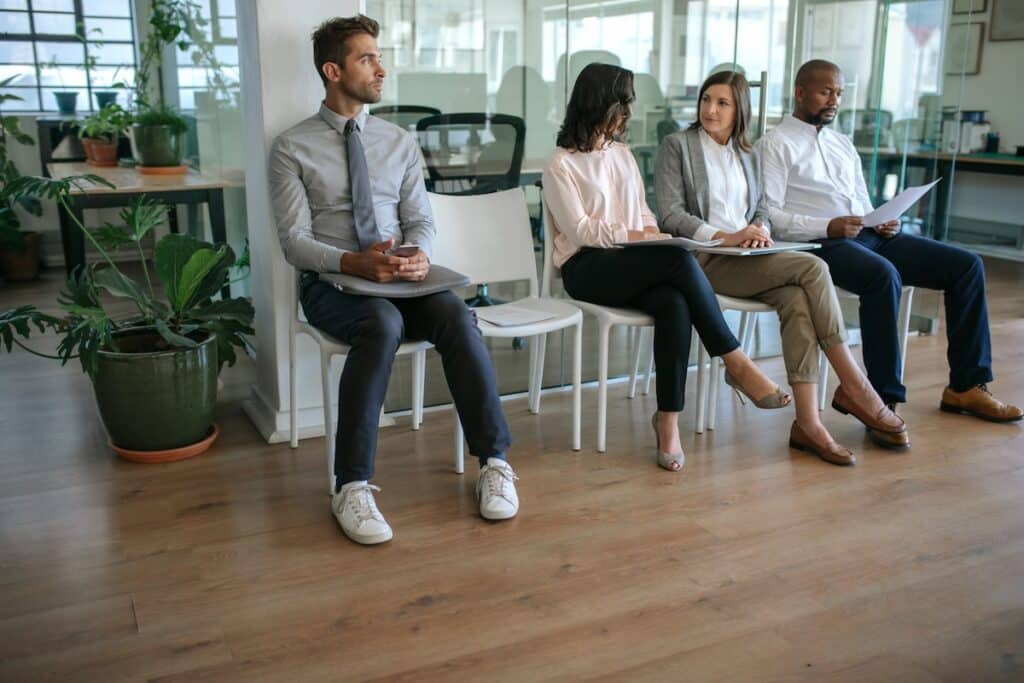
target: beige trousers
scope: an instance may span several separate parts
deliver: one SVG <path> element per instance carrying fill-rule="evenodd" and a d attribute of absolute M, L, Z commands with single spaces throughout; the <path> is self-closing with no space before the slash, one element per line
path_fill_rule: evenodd
<path fill-rule="evenodd" d="M 789 383 L 817 382 L 820 370 L 818 348 L 826 349 L 846 341 L 846 332 L 839 303 L 827 264 L 810 253 L 796 251 L 752 256 L 734 256 L 699 253 L 698 260 L 716 293 L 739 298 L 752 298 L 767 304 L 776 310 L 780 321 L 783 354 Z"/>

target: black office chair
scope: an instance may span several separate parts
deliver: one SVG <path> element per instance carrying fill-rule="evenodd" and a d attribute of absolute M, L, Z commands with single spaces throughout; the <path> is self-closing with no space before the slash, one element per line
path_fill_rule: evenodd
<path fill-rule="evenodd" d="M 416 105 L 384 105 L 370 109 L 370 114 L 388 121 L 406 130 L 413 131 L 421 118 L 439 115 L 441 111 L 433 107 Z"/>
<path fill-rule="evenodd" d="M 526 127 L 523 118 L 506 114 L 455 113 L 437 115 L 419 120 L 416 125 L 417 134 L 428 171 L 427 187 L 431 192 L 456 195 L 483 194 L 519 187 L 525 143 Z M 488 284 L 478 284 L 476 296 L 466 301 L 469 306 L 486 306 L 501 302 L 488 296 Z"/>

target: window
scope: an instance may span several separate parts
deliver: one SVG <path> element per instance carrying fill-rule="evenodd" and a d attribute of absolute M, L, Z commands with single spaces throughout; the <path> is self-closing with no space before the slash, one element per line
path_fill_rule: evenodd
<path fill-rule="evenodd" d="M 237 22 L 235 0 L 200 0 L 197 4 L 199 14 L 206 23 L 202 28 L 206 35 L 206 42 L 198 41 L 186 50 L 177 52 L 177 71 L 179 107 L 184 110 L 203 109 L 203 97 L 212 96 L 221 101 L 236 104 L 240 79 L 237 39 Z M 213 55 L 212 62 L 207 56 Z"/>
<path fill-rule="evenodd" d="M 64 91 L 79 93 L 76 104 L 79 111 L 95 110 L 92 92 L 111 89 L 116 83 L 133 83 L 136 59 L 131 0 L 0 0 L 0 81 L 13 77 L 4 92 L 21 97 L 23 101 L 5 102 L 4 109 L 11 111 L 57 111 L 57 103 L 53 93 Z M 117 98 L 122 105 L 128 104 L 128 91 L 120 91 Z"/>

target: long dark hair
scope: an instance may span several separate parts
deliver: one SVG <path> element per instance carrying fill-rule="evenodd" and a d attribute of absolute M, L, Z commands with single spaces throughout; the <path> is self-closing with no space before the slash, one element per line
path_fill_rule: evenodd
<path fill-rule="evenodd" d="M 564 120 L 557 137 L 557 145 L 563 148 L 586 152 L 594 151 L 598 141 L 602 136 L 606 138 L 622 133 L 631 114 L 631 105 L 634 99 L 633 72 L 617 66 L 591 62 L 582 70 L 576 80 L 568 103 Z"/>
<path fill-rule="evenodd" d="M 701 86 L 698 97 L 698 119 L 690 125 L 691 129 L 701 129 L 699 108 L 705 93 L 712 85 L 727 85 L 731 87 L 736 110 L 735 120 L 731 137 L 742 150 L 748 152 L 752 151 L 752 146 L 746 133 L 751 119 L 750 90 L 748 82 L 743 74 L 733 71 L 720 71 L 709 76 Z"/>

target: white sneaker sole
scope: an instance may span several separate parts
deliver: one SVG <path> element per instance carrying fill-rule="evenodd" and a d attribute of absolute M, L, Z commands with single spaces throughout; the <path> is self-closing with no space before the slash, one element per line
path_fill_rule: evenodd
<path fill-rule="evenodd" d="M 480 512 L 482 518 L 492 521 L 499 521 L 514 518 L 518 513 L 518 507 L 510 511 L 502 511 L 490 513 L 481 509 Z"/>
<path fill-rule="evenodd" d="M 393 538 L 393 531 L 389 529 L 388 531 L 375 534 L 368 534 L 362 535 L 349 532 L 342 527 L 342 531 L 350 540 L 363 545 L 373 545 L 383 543 L 389 541 Z"/>

